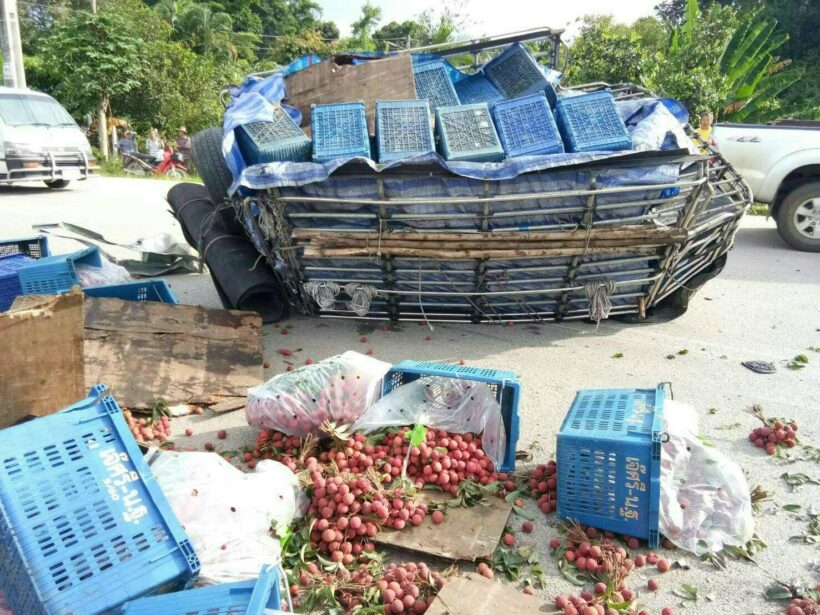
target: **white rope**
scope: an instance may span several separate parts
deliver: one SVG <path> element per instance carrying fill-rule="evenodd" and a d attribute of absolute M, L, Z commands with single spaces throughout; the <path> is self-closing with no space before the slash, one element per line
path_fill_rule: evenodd
<path fill-rule="evenodd" d="M 601 320 L 608 318 L 612 305 L 610 298 L 615 289 L 615 283 L 610 278 L 602 281 L 589 282 L 585 284 L 585 293 L 590 302 L 589 307 L 589 317 L 596 322 L 596 326 L 599 325 Z"/>
<path fill-rule="evenodd" d="M 304 290 L 314 299 L 321 309 L 326 310 L 330 310 L 335 306 L 336 298 L 342 288 L 336 283 L 332 282 L 312 280 L 304 283 Z"/>
<path fill-rule="evenodd" d="M 371 300 L 377 296 L 379 292 L 377 288 L 373 286 L 356 283 L 350 283 L 344 286 L 345 291 L 351 298 L 351 302 L 347 305 L 351 310 L 359 316 L 365 316 L 369 312 Z"/>

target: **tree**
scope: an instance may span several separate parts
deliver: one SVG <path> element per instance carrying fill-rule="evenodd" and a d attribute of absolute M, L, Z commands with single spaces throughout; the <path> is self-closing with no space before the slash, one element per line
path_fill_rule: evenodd
<path fill-rule="evenodd" d="M 579 34 L 573 41 L 569 50 L 570 62 L 565 75 L 567 82 L 574 84 L 597 81 L 603 81 L 611 83 L 638 82 L 642 81 L 642 67 L 648 51 L 642 45 L 641 37 L 628 26 L 615 23 L 610 15 L 589 15 L 582 18 L 582 26 Z"/>
<path fill-rule="evenodd" d="M 112 97 L 130 93 L 138 87 L 141 70 L 141 54 L 145 46 L 142 40 L 134 36 L 129 23 L 115 12 L 103 10 L 96 14 L 80 11 L 56 24 L 51 30 L 42 46 L 44 62 L 49 66 L 58 82 L 56 92 L 63 103 L 71 110 L 82 116 L 96 108 L 99 120 L 99 146 L 103 156 L 108 157 L 107 126 L 106 118 Z"/>
<path fill-rule="evenodd" d="M 318 31 L 326 42 L 337 41 L 340 37 L 340 32 L 338 26 L 332 21 L 321 21 L 318 27 Z"/>
<path fill-rule="evenodd" d="M 694 7 L 690 4 L 688 14 L 681 24 L 670 29 L 666 48 L 649 56 L 644 64 L 643 75 L 643 84 L 658 94 L 678 99 L 694 114 L 709 110 L 716 112 L 723 107 L 729 95 L 730 88 L 725 76 L 719 69 L 720 59 L 727 42 L 738 25 L 737 13 L 733 8 L 712 5 L 701 14 L 695 2 Z"/>
<path fill-rule="evenodd" d="M 368 50 L 373 49 L 372 33 L 377 25 L 381 18 L 381 8 L 374 5 L 368 0 L 361 6 L 361 17 L 351 25 L 353 37 L 352 44 L 358 44 L 361 50 Z"/>
<path fill-rule="evenodd" d="M 720 71 L 725 75 L 730 89 L 727 102 L 721 113 L 725 119 L 738 121 L 772 119 L 778 114 L 780 105 L 776 98 L 783 91 L 799 80 L 803 73 L 802 69 L 782 70 L 791 63 L 773 55 L 790 37 L 786 32 L 774 33 L 778 22 L 773 19 L 759 18 L 756 11 L 748 15 L 729 41 L 720 61 Z"/>
<path fill-rule="evenodd" d="M 425 31 L 422 25 L 418 21 L 412 20 L 407 20 L 401 23 L 393 21 L 383 26 L 374 32 L 372 37 L 377 49 L 388 51 L 391 47 L 407 48 L 418 45 L 425 44 L 421 42 L 425 36 Z"/>
<path fill-rule="evenodd" d="M 174 28 L 178 35 L 178 40 L 197 53 L 202 54 L 212 54 L 220 58 L 229 60 L 237 57 L 236 50 L 231 40 L 233 25 L 232 18 L 226 13 L 213 11 L 207 6 L 203 4 L 190 4 L 175 22 Z"/>

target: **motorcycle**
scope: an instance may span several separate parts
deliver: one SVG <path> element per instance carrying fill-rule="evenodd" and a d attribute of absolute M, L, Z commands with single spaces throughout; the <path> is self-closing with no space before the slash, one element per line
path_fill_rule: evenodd
<path fill-rule="evenodd" d="M 184 163 L 184 156 L 179 152 L 174 151 L 170 148 L 165 148 L 162 161 L 157 161 L 151 156 L 145 154 L 129 152 L 122 154 L 124 171 L 130 174 L 143 176 L 152 174 L 163 175 L 173 179 L 182 179 L 188 176 L 188 171 Z"/>

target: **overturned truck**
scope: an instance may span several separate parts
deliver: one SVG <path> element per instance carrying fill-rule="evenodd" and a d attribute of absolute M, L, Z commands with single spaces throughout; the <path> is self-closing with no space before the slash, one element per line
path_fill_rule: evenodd
<path fill-rule="evenodd" d="M 664 305 L 682 313 L 692 293 L 722 269 L 741 219 L 751 202 L 751 190 L 727 162 L 700 140 L 695 147 L 661 138 L 665 146 L 654 149 L 515 157 L 491 163 L 447 161 L 435 152 L 381 165 L 357 157 L 331 163 L 267 163 L 246 168 L 235 178 L 223 167 L 197 161 L 214 198 L 215 173 L 220 175 L 223 192 L 229 183 L 234 191 L 222 204 L 232 224 L 239 224 L 276 275 L 291 306 L 302 313 L 327 317 L 401 321 L 506 322 L 602 318 L 633 314 L 643 317 Z M 636 117 L 632 131 L 661 104 L 658 99 L 639 87 L 598 83 L 574 88 L 574 93 L 610 91 L 623 117 Z M 195 144 L 195 153 L 212 152 L 218 145 L 215 131 Z"/>

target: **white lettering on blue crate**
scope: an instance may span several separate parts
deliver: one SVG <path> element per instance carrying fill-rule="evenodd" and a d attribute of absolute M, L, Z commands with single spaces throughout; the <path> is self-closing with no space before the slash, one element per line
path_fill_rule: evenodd
<path fill-rule="evenodd" d="M 127 469 L 123 462 L 130 462 L 129 458 L 126 452 L 118 453 L 113 447 L 100 451 L 100 456 L 108 471 L 109 476 L 103 480 L 111 499 L 115 501 L 121 501 L 125 509 L 122 514 L 123 519 L 129 523 L 139 524 L 142 517 L 148 514 L 148 509 L 143 503 L 137 490 L 129 485 L 140 480 L 138 473 Z"/>
<path fill-rule="evenodd" d="M 639 520 L 639 514 L 638 510 L 639 505 L 639 495 L 633 495 L 634 492 L 644 492 L 646 489 L 646 484 L 641 480 L 647 475 L 647 467 L 641 464 L 639 459 L 634 457 L 626 457 L 626 481 L 625 485 L 626 489 L 623 506 L 619 508 L 619 512 L 620 516 L 626 519 Z"/>
<path fill-rule="evenodd" d="M 645 416 L 655 409 L 647 406 L 645 400 L 640 398 L 635 398 L 633 402 L 633 410 L 631 415 L 625 419 L 625 422 L 639 425 L 643 424 Z"/>

